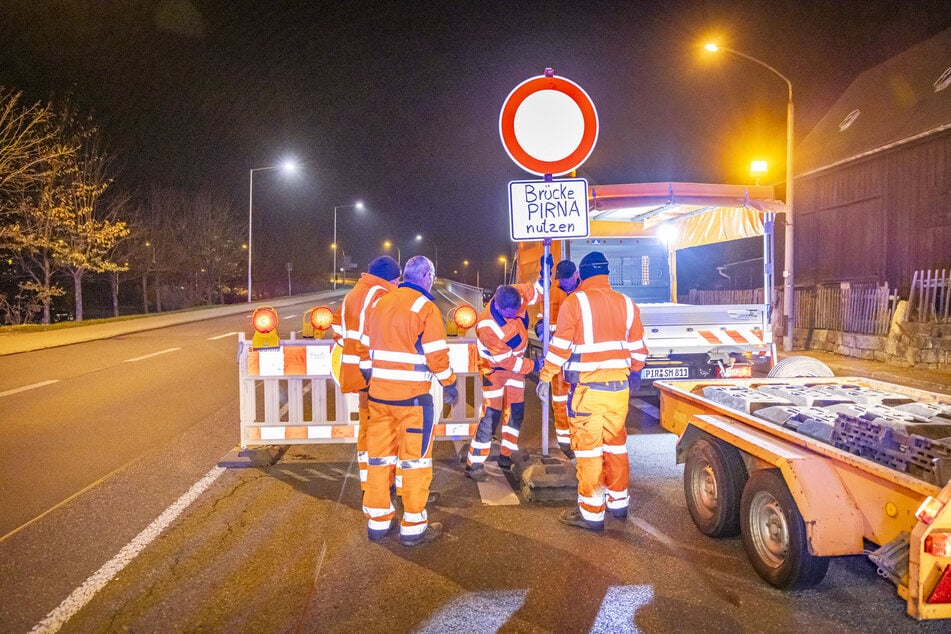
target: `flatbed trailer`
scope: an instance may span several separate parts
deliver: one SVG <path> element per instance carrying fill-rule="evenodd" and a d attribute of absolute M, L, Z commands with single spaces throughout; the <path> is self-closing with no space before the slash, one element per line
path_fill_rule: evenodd
<path fill-rule="evenodd" d="M 804 589 L 822 581 L 831 557 L 868 553 L 882 574 L 894 582 L 910 616 L 920 620 L 951 617 L 951 438 L 938 438 L 951 428 L 951 397 L 879 381 L 852 377 L 727 379 L 660 381 L 660 426 L 678 436 L 676 462 L 685 464 L 684 489 L 689 513 L 699 530 L 710 537 L 741 536 L 752 566 L 763 579 L 781 589 Z"/>

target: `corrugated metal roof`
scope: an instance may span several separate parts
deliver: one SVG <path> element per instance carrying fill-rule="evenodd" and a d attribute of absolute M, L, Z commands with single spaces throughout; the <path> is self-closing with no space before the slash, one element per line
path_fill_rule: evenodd
<path fill-rule="evenodd" d="M 877 152 L 895 145 L 951 129 L 951 27 L 928 40 L 859 75 L 815 127 L 796 148 L 795 173 L 799 177 Z"/>

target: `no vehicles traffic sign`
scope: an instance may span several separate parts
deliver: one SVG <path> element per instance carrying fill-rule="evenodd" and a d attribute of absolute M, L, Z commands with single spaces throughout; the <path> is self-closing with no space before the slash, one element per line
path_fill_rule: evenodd
<path fill-rule="evenodd" d="M 518 85 L 505 100 L 500 115 L 500 134 L 504 147 L 513 161 L 528 172 L 539 175 L 563 175 L 575 170 L 589 157 L 596 143 L 598 132 L 598 118 L 592 100 L 579 85 L 565 78 L 549 75 L 550 69 L 544 75 L 531 78 Z"/>

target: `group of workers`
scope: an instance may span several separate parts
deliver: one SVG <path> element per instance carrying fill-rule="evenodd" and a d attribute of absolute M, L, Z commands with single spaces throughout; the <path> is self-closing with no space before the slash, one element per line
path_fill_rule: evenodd
<path fill-rule="evenodd" d="M 529 322 L 543 304 L 542 278 L 551 276 L 552 258 L 542 260 L 539 282 L 500 286 L 479 316 L 475 328 L 483 393 L 483 412 L 466 457 L 465 475 L 478 482 L 487 479 L 485 468 L 494 436 L 499 438 L 498 466 L 511 469 L 524 416 L 525 375 L 539 371 L 538 396 L 545 406 L 551 397 L 558 447 L 576 463 L 578 486 L 577 506 L 560 514 L 562 523 L 598 532 L 603 530 L 606 510 L 621 521 L 627 518 L 629 470 L 625 426 L 630 390 L 637 390 L 647 353 L 639 311 L 630 298 L 610 288 L 608 262 L 601 252 L 591 252 L 577 266 L 569 260 L 559 261 L 550 290 L 550 343 L 545 357 L 534 360 L 526 356 Z M 442 533 L 441 523 L 429 522 L 426 508 L 430 493 L 434 425 L 438 420 L 431 392 L 433 378 L 443 387 L 443 401 L 450 405 L 458 399 L 443 320 L 431 294 L 436 268 L 426 256 L 410 257 L 401 271 L 396 259 L 386 256 L 375 259 L 343 300 L 333 328 L 342 347 L 340 385 L 344 393 L 359 393 L 360 420 L 357 447 L 364 510 L 370 541 L 379 541 L 393 531 L 397 501 L 402 500 L 403 512 L 399 522 L 399 540 L 408 547 L 435 540 Z M 534 328 L 541 338 L 545 321 L 543 314 Z"/>

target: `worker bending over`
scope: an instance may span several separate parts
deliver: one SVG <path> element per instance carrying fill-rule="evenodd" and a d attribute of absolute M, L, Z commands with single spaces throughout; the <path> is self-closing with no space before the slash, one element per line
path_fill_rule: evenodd
<path fill-rule="evenodd" d="M 578 484 L 577 507 L 563 512 L 559 518 L 565 524 L 596 531 L 603 531 L 605 508 L 617 519 L 626 520 L 629 504 L 628 490 L 629 472 L 625 422 L 628 410 L 629 390 L 639 387 L 640 373 L 647 356 L 639 310 L 630 298 L 611 289 L 608 279 L 608 261 L 601 252 L 591 252 L 581 260 L 579 268 L 581 283 L 577 291 L 568 296 L 560 310 L 556 330 L 539 376 L 538 397 L 547 401 L 550 382 L 561 369 L 570 387 L 567 407 L 571 447 L 575 453 Z"/>

